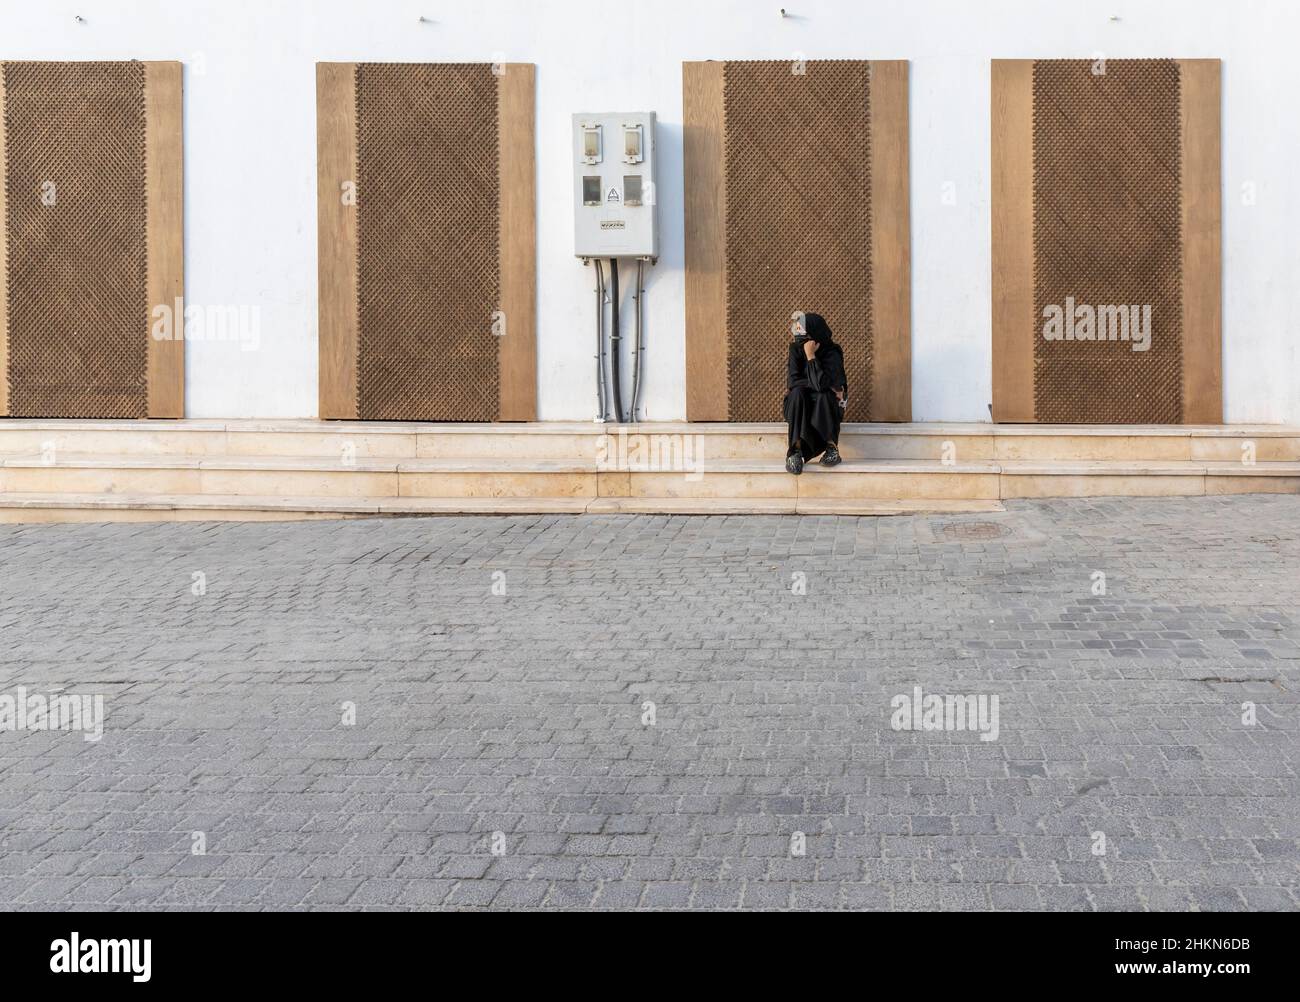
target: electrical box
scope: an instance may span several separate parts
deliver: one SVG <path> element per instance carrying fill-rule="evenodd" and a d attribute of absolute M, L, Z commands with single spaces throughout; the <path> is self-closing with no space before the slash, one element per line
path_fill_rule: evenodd
<path fill-rule="evenodd" d="M 581 258 L 631 257 L 654 260 L 658 254 L 658 233 L 655 188 L 655 114 L 651 112 L 576 114 L 572 118 L 573 134 L 572 160 L 574 181 L 575 255 Z"/>

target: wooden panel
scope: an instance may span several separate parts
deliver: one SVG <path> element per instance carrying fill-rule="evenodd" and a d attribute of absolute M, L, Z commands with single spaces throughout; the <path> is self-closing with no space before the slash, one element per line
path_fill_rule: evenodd
<path fill-rule="evenodd" d="M 9 414 L 24 417 L 77 418 L 147 418 L 150 340 L 146 65 L 139 61 L 15 61 L 0 65 L 5 78 L 6 215 Z"/>
<path fill-rule="evenodd" d="M 786 60 L 743 60 L 724 63 L 724 175 L 726 191 L 725 265 L 728 390 L 728 416 L 731 421 L 767 421 L 779 418 L 787 381 L 786 364 L 793 313 L 815 311 L 825 317 L 842 349 L 850 391 L 845 421 L 867 421 L 874 415 L 871 378 L 874 326 L 872 319 L 871 65 L 864 60 L 813 60 L 796 68 Z M 815 155 L 791 155 L 791 150 L 816 151 Z"/>
<path fill-rule="evenodd" d="M 345 184 L 357 198 L 365 195 L 355 190 L 356 136 L 355 63 L 317 63 L 317 129 L 319 393 L 319 414 L 321 418 L 357 418 L 357 353 L 358 319 L 356 273 L 357 259 L 357 217 L 355 197 L 345 198 Z"/>
<path fill-rule="evenodd" d="M 879 421 L 911 422 L 911 271 L 909 153 L 909 98 L 908 61 L 872 61 L 871 66 L 871 99 L 872 315 L 872 361 L 871 420 Z"/>
<path fill-rule="evenodd" d="M 1034 415 L 1033 214 L 1033 139 L 1032 60 L 993 60 L 991 78 L 992 379 L 993 419 L 1000 422 L 1033 422 Z"/>
<path fill-rule="evenodd" d="M 532 421 L 537 419 L 536 322 L 535 67 L 531 64 L 503 63 L 498 92 L 500 215 L 500 305 L 505 325 L 499 351 L 500 383 L 500 419 L 506 421 Z"/>
<path fill-rule="evenodd" d="M 178 62 L 147 62 L 145 89 L 148 225 L 148 300 L 150 312 L 162 305 L 175 310 L 184 297 L 183 176 L 183 136 L 182 65 Z M 153 418 L 184 418 L 185 352 L 183 306 L 178 315 L 173 314 L 173 338 L 163 339 L 148 337 L 148 417 Z"/>
<path fill-rule="evenodd" d="M 727 421 L 728 415 L 726 354 L 727 350 L 724 244 L 726 210 L 724 177 L 723 62 L 684 62 L 683 67 L 683 127 L 685 191 L 685 314 L 687 419 L 693 421 Z"/>
<path fill-rule="evenodd" d="M 489 63 L 362 63 L 356 71 L 358 353 L 358 415 L 361 420 L 499 421 L 501 339 L 493 329 L 501 306 L 499 78 Z"/>
<path fill-rule="evenodd" d="M 911 316 L 908 64 L 904 61 L 875 62 L 833 60 L 808 63 L 804 75 L 779 61 L 691 62 L 683 64 L 686 285 L 687 416 L 689 420 L 764 420 L 776 417 L 775 403 L 784 391 L 785 328 L 794 309 L 818 309 L 826 315 L 844 348 L 852 386 L 849 420 L 907 421 L 911 418 Z M 788 163 L 788 151 L 801 133 L 824 156 L 821 163 Z M 820 220 L 822 233 L 806 222 Z"/>
<path fill-rule="evenodd" d="M 1182 202 L 1183 402 L 1185 424 L 1223 422 L 1221 343 L 1221 119 L 1220 60 L 1214 59 L 1181 60 L 1181 128 Z"/>
<path fill-rule="evenodd" d="M 994 61 L 992 69 L 993 401 L 995 421 L 1222 422 L 1222 349 L 1220 67 L 1218 60 L 1112 60 L 1104 77 L 1088 77 L 1088 60 Z M 1037 339 L 1043 303 L 1074 296 L 1086 304 L 1141 302 L 1154 313 L 1153 349 L 1137 356 L 1110 359 L 1107 338 L 1085 338 L 1079 365 L 1047 364 L 1048 348 Z M 1138 130 L 1144 137 L 1140 163 L 1120 156 L 1113 164 L 1080 161 L 1090 142 L 1089 129 L 1104 134 Z M 1129 207 L 1135 191 L 1143 191 L 1143 217 Z M 1076 248 L 1076 234 L 1090 227 L 1096 232 Z"/>
<path fill-rule="evenodd" d="M 4 236 L 7 232 L 6 199 L 6 165 L 4 120 L 5 102 L 5 84 L 3 70 L 0 64 L 0 416 L 8 416 L 9 410 L 7 287 L 7 241 Z"/>
<path fill-rule="evenodd" d="M 1090 59 L 1037 59 L 1033 67 L 1034 370 L 1035 420 L 1051 424 L 1177 424 L 1183 421 L 1182 382 L 1183 327 L 1180 222 L 1181 202 L 1179 66 L 1173 59 L 1110 59 L 1102 69 Z"/>

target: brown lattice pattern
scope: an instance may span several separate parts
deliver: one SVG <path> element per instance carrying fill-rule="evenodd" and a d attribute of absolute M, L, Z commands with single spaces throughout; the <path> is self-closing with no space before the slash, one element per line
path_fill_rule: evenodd
<path fill-rule="evenodd" d="M 789 61 L 729 61 L 724 65 L 725 165 L 726 220 L 725 233 L 729 418 L 738 422 L 780 419 L 792 312 L 805 309 L 825 316 L 843 350 L 851 391 L 847 420 L 868 420 L 872 348 L 869 63 L 861 61 L 811 61 L 799 75 Z"/>
<path fill-rule="evenodd" d="M 493 421 L 499 414 L 498 338 L 493 332 L 493 314 L 499 303 L 499 193 L 497 79 L 488 64 L 359 64 L 356 71 L 358 216 L 358 417 L 377 420 Z"/>
<path fill-rule="evenodd" d="M 8 62 L 3 65 L 5 87 L 6 227 L 10 413 L 16 416 L 146 418 L 148 336 L 145 69 L 140 62 Z"/>
<path fill-rule="evenodd" d="M 1035 61 L 1033 75 L 1035 354 L 1035 414 L 1038 421 L 1076 423 L 1179 423 L 1182 418 L 1182 341 L 1180 187 L 1180 80 L 1176 60 L 1108 60 L 1102 73 L 1088 60 Z M 1048 341 L 1043 337 L 1044 311 L 1050 304 L 1065 308 L 1067 296 L 1078 306 L 1151 305 L 1151 348 L 1145 352 L 1133 352 L 1131 341 Z"/>

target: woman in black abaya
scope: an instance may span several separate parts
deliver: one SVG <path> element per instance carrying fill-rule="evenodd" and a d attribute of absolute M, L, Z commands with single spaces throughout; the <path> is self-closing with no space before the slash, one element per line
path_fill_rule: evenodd
<path fill-rule="evenodd" d="M 833 341 L 830 329 L 823 316 L 807 312 L 796 326 L 794 339 L 789 348 L 787 364 L 787 391 L 782 408 L 788 425 L 788 447 L 785 468 L 794 475 L 800 474 L 805 463 L 820 455 L 822 466 L 833 466 L 842 462 L 837 447 L 843 412 L 847 404 L 847 384 L 841 348 Z"/>

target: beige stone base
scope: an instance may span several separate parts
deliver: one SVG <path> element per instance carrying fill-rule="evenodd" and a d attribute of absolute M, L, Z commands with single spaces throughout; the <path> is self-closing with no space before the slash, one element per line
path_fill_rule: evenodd
<path fill-rule="evenodd" d="M 1276 426 L 1168 427 L 1006 426 L 975 424 L 846 425 L 840 440 L 845 463 L 831 470 L 811 463 L 797 479 L 783 471 L 785 432 L 782 424 L 652 424 L 624 428 L 582 423 L 451 425 L 322 421 L 46 421 L 0 419 L 0 521 L 283 519 L 474 513 L 890 514 L 931 511 L 996 511 L 1002 498 L 1174 496 L 1244 493 L 1300 493 L 1300 429 Z"/>
<path fill-rule="evenodd" d="M 362 504 L 323 498 L 143 497 L 116 497 L 108 500 L 92 495 L 0 495 L 0 523 L 219 521 L 285 521 L 342 518 L 429 516 L 465 514 L 505 515 L 520 514 L 657 514 L 712 515 L 812 514 L 885 516 L 909 514 L 952 514 L 1003 511 L 1003 505 L 994 501 L 842 501 L 831 499 L 699 498 L 462 498 L 378 498 Z"/>

